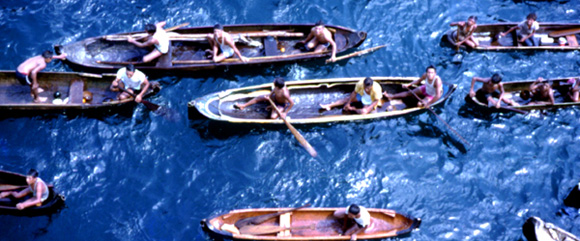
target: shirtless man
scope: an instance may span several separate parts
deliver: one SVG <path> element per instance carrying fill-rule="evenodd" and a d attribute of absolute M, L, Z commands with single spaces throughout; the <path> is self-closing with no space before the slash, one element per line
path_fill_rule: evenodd
<path fill-rule="evenodd" d="M 357 234 L 365 231 L 371 224 L 372 220 L 370 215 L 366 208 L 359 206 L 356 204 L 352 204 L 345 208 L 340 208 L 334 212 L 334 217 L 340 219 L 347 219 L 345 218 L 353 219 L 356 224 L 349 228 L 341 235 L 349 236 L 347 235 L 351 235 L 351 240 L 357 240 Z M 345 229 L 348 227 L 342 227 Z"/>
<path fill-rule="evenodd" d="M 167 33 L 163 28 L 167 23 L 164 21 L 154 24 L 145 24 L 145 30 L 148 35 L 145 42 L 140 42 L 134 39 L 130 36 L 127 37 L 127 41 L 141 48 L 149 47 L 150 46 L 155 46 L 155 49 L 151 52 L 143 57 L 142 62 L 146 63 L 158 58 L 163 55 L 168 53 L 170 44 L 169 37 Z"/>
<path fill-rule="evenodd" d="M 19 192 L 13 191 L 9 191 L 0 193 L 0 199 L 3 199 L 12 196 L 17 199 L 22 198 L 29 194 L 33 194 L 31 198 L 25 201 L 21 202 L 16 205 L 16 208 L 20 210 L 36 205 L 41 205 L 49 196 L 49 191 L 48 187 L 44 181 L 38 177 L 38 173 L 35 169 L 30 169 L 26 177 L 26 181 L 29 186 L 23 190 Z"/>
<path fill-rule="evenodd" d="M 502 101 L 507 104 L 514 106 L 519 105 L 514 101 L 504 98 L 504 90 L 502 82 L 502 76 L 496 73 L 489 78 L 473 77 L 472 80 L 469 95 L 471 97 L 476 97 L 478 101 L 489 105 L 489 102 L 497 108 L 501 107 L 500 106 Z M 475 82 L 482 82 L 483 84 L 481 88 L 474 92 L 474 88 Z M 494 98 L 498 98 L 497 102 Z"/>
<path fill-rule="evenodd" d="M 113 91 L 122 91 L 117 87 L 120 85 L 129 92 L 136 94 L 135 102 L 141 103 L 144 94 L 146 93 L 150 86 L 150 83 L 144 73 L 138 70 L 131 64 L 130 64 L 123 68 L 119 69 L 117 73 L 116 78 L 112 83 L 110 89 Z M 120 101 L 121 100 L 131 97 L 130 94 L 123 91 L 118 97 Z"/>
<path fill-rule="evenodd" d="M 46 64 L 51 62 L 53 58 L 63 60 L 67 58 L 65 53 L 54 57 L 51 51 L 47 50 L 40 55 L 28 59 L 19 65 L 15 71 L 17 79 L 24 85 L 31 85 L 31 93 L 36 103 L 42 102 L 46 101 L 47 97 L 40 97 L 37 95 L 43 91 L 39 86 L 37 78 L 37 73 L 46 68 Z"/>
<path fill-rule="evenodd" d="M 367 114 L 373 112 L 379 104 L 382 97 L 382 88 L 379 83 L 376 82 L 369 77 L 358 81 L 353 92 L 347 98 L 341 99 L 329 104 L 320 104 L 320 108 L 327 110 L 327 111 L 335 107 L 342 106 L 344 105 L 343 109 L 346 111 L 353 112 L 359 114 Z M 354 103 L 361 103 L 363 107 L 358 108 L 351 105 Z"/>
<path fill-rule="evenodd" d="M 538 16 L 534 13 L 530 13 L 526 18 L 526 20 L 511 28 L 507 31 L 499 34 L 504 37 L 509 33 L 514 30 L 520 30 L 517 32 L 518 36 L 518 42 L 525 44 L 527 46 L 538 46 L 540 41 L 533 37 L 536 31 L 540 28 L 539 24 L 536 20 Z"/>
<path fill-rule="evenodd" d="M 239 57 L 242 62 L 247 63 L 249 58 L 243 57 L 235 44 L 235 42 L 229 33 L 223 31 L 223 26 L 220 24 L 216 24 L 214 27 L 214 34 L 207 34 L 207 39 L 210 44 L 212 48 L 211 52 L 212 56 L 212 60 L 217 63 L 222 61 L 227 58 L 230 58 L 234 53 Z M 219 49 L 219 54 L 217 53 Z"/>
<path fill-rule="evenodd" d="M 314 52 L 322 52 L 327 50 L 330 45 L 332 48 L 332 54 L 330 59 L 331 63 L 336 61 L 336 55 L 337 47 L 335 41 L 333 40 L 331 32 L 325 27 L 322 21 L 318 21 L 311 31 L 305 40 L 298 42 L 304 45 L 309 50 L 314 50 Z"/>
<path fill-rule="evenodd" d="M 285 81 L 282 77 L 277 77 L 273 83 L 274 87 L 269 95 L 259 96 L 255 98 L 244 104 L 234 104 L 234 107 L 242 110 L 247 107 L 254 104 L 271 99 L 277 106 L 281 113 L 281 118 L 285 118 L 290 110 L 294 106 L 294 101 L 290 97 L 290 93 L 288 89 L 285 85 Z M 279 116 L 275 110 L 271 110 L 270 119 L 277 119 Z"/>
<path fill-rule="evenodd" d="M 425 84 L 419 87 L 412 90 L 402 92 L 392 95 L 388 94 L 386 91 L 382 94 L 389 100 L 394 99 L 398 99 L 407 97 L 413 95 L 413 93 L 418 96 L 423 98 L 419 101 L 418 105 L 427 108 L 440 99 L 443 93 L 443 89 L 442 82 L 441 78 L 437 75 L 435 67 L 431 65 L 432 66 L 427 67 L 426 71 L 419 79 L 415 80 L 408 84 L 404 84 L 403 86 L 406 90 L 412 85 L 418 84 L 425 79 Z"/>
<path fill-rule="evenodd" d="M 454 44 L 457 46 L 461 46 L 459 45 L 465 44 L 471 47 L 472 48 L 474 48 L 478 46 L 478 42 L 474 37 L 473 39 L 473 34 L 477 27 L 476 20 L 477 22 L 477 17 L 475 16 L 470 16 L 467 20 L 467 22 L 463 22 L 451 23 L 450 26 L 457 26 L 457 30 L 453 33 L 454 38 L 456 42 Z"/>
<path fill-rule="evenodd" d="M 532 83 L 529 87 L 529 93 L 526 93 L 522 92 L 520 96 L 524 99 L 529 99 L 527 98 L 531 97 L 531 102 L 527 104 L 541 104 L 548 103 L 553 105 L 555 102 L 553 95 L 553 90 L 550 85 L 550 84 L 545 82 L 541 83 L 544 79 L 540 76 L 537 80 Z"/>

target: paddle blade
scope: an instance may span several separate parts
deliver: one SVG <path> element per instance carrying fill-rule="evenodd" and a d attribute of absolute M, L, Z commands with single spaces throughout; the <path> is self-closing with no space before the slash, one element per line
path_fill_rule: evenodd
<path fill-rule="evenodd" d="M 303 146 L 312 157 L 316 157 L 317 156 L 317 152 L 316 151 L 309 143 L 285 118 L 283 119 L 288 128 L 295 137 L 299 143 Z"/>
<path fill-rule="evenodd" d="M 146 100 L 142 100 L 141 103 L 145 105 L 149 110 L 156 111 L 160 108 L 160 106 L 156 104 L 150 102 Z"/>

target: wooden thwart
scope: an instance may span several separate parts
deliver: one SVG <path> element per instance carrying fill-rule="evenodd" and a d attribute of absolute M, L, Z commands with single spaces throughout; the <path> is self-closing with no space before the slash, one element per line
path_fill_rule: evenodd
<path fill-rule="evenodd" d="M 568 44 L 568 45 L 572 47 L 577 47 L 578 45 L 577 39 L 575 35 L 568 35 L 566 36 Z"/>
<path fill-rule="evenodd" d="M 240 40 L 240 36 L 247 37 L 265 37 L 269 36 L 276 37 L 297 37 L 299 38 L 304 37 L 304 33 L 300 32 L 276 31 L 265 31 L 261 32 L 248 32 L 230 33 L 234 41 Z M 196 34 L 179 34 L 175 33 L 169 35 L 169 39 L 173 41 L 203 41 L 207 40 L 208 33 Z M 126 41 L 129 35 L 110 35 L 104 37 L 105 40 L 112 41 Z M 142 38 L 148 35 L 144 33 L 130 35 L 134 38 Z"/>
<path fill-rule="evenodd" d="M 573 29 L 568 29 L 553 31 L 548 34 L 548 36 L 554 38 L 561 37 L 569 35 L 573 35 L 579 33 L 580 33 L 580 28 L 571 28 Z"/>
<path fill-rule="evenodd" d="M 240 233 L 240 234 L 253 235 L 260 235 L 273 234 L 281 232 L 288 230 L 307 229 L 311 229 L 312 230 L 316 228 L 315 224 L 311 224 L 311 225 L 302 226 L 290 227 L 270 226 L 262 225 L 253 225 L 245 226 L 239 229 Z"/>

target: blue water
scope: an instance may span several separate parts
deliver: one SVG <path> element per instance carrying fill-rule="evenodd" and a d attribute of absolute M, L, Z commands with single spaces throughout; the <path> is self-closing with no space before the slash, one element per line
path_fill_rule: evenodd
<path fill-rule="evenodd" d="M 172 109 L 181 115 L 170 121 L 139 105 L 130 116 L 116 115 L 102 118 L 64 117 L 1 118 L 0 123 L 0 169 L 21 172 L 35 168 L 66 197 L 66 208 L 53 216 L 31 217 L 0 216 L 1 240 L 208 240 L 198 223 L 201 219 L 237 208 L 294 207 L 309 203 L 316 207 L 345 206 L 353 202 L 369 207 L 392 209 L 423 219 L 421 227 L 403 240 L 524 240 L 520 226 L 532 214 L 580 236 L 580 216 L 577 210 L 563 207 L 562 200 L 580 178 L 580 111 L 577 107 L 522 115 L 504 114 L 483 115 L 465 110 L 463 96 L 468 93 L 471 77 L 501 72 L 505 81 L 579 75 L 580 52 L 470 52 L 459 65 L 452 64 L 453 50 L 440 47 L 440 38 L 451 22 L 464 20 L 470 15 L 477 15 L 480 23 L 523 20 L 529 12 L 537 12 L 540 21 L 577 23 L 580 18 L 578 0 L 541 2 L 488 0 L 468 1 L 421 0 L 417 1 L 352 0 L 334 1 L 269 0 L 155 1 L 86 0 L 74 1 L 53 0 L 33 1 L 3 0 L 0 4 L 0 69 L 13 70 L 20 62 L 57 44 L 64 44 L 99 35 L 141 30 L 144 23 L 165 20 L 171 26 L 186 22 L 193 26 L 246 23 L 310 23 L 320 20 L 368 32 L 368 38 L 360 48 L 389 44 L 387 48 L 365 56 L 330 65 L 303 63 L 244 71 L 215 73 L 202 77 L 198 72 L 186 77 L 169 76 L 159 79 L 164 89 L 150 100 Z M 458 84 L 458 90 L 437 113 L 472 145 L 466 144 L 430 113 L 369 122 L 320 125 L 298 129 L 318 152 L 319 158 L 310 158 L 287 129 L 248 128 L 188 120 L 186 103 L 191 99 L 220 90 L 269 82 L 278 75 L 288 80 L 364 76 L 419 76 L 429 64 L 435 64 L 444 82 Z M 55 60 L 46 70 L 71 71 L 67 66 Z"/>

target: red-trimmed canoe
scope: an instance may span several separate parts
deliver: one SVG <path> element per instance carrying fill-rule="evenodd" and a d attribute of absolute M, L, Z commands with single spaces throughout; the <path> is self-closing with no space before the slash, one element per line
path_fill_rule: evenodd
<path fill-rule="evenodd" d="M 578 43 L 580 39 L 580 24 L 574 23 L 540 23 L 540 29 L 535 33 L 534 37 L 542 43 L 538 46 L 526 46 L 517 42 L 516 35 L 516 29 L 504 37 L 499 36 L 499 32 L 505 32 L 519 23 L 513 22 L 511 23 L 479 24 L 473 35 L 479 42 L 479 46 L 474 49 L 483 51 L 494 50 L 498 51 L 505 50 L 554 50 L 567 51 L 580 50 Z M 443 35 L 441 41 L 450 46 L 455 46 L 450 43 L 454 43 L 453 34 L 457 29 L 454 27 Z M 567 44 L 564 46 L 559 46 L 558 41 L 561 38 L 566 39 Z"/>
<path fill-rule="evenodd" d="M 0 214 L 5 214 L 21 216 L 32 216 L 52 214 L 63 206 L 65 198 L 60 194 L 56 193 L 52 185 L 48 185 L 49 191 L 49 197 L 39 206 L 35 206 L 20 210 L 16 209 L 16 204 L 21 201 L 28 199 L 30 196 L 25 197 L 19 200 L 14 200 L 8 203 L 4 202 L 0 202 Z M 6 171 L 0 170 L 0 192 L 5 191 L 20 191 L 27 187 L 26 176 L 19 174 Z"/>
<path fill-rule="evenodd" d="M 323 79 L 293 81 L 285 81 L 295 105 L 288 114 L 288 121 L 293 124 L 311 124 L 367 120 L 394 117 L 420 112 L 427 110 L 416 106 L 417 101 L 414 96 L 399 100 L 389 101 L 383 98 L 383 104 L 373 113 L 363 115 L 357 114 L 343 114 L 342 108 L 335 108 L 329 111 L 320 111 L 320 104 L 327 104 L 349 96 L 354 90 L 356 83 L 364 77 L 355 77 L 351 78 Z M 270 105 L 265 102 L 249 106 L 242 111 L 234 108 L 233 104 L 247 102 L 252 98 L 270 93 L 272 87 L 271 83 L 228 90 L 210 94 L 196 99 L 188 103 L 189 117 L 193 119 L 202 118 L 207 118 L 211 120 L 231 123 L 258 124 L 285 124 L 281 119 L 274 120 L 269 119 L 269 112 L 265 109 Z M 419 77 L 370 77 L 382 85 L 383 91 L 388 90 L 390 94 L 404 91 L 401 84 L 408 84 Z M 433 106 L 441 106 L 454 91 L 457 85 L 444 84 L 444 92 L 442 96 Z"/>
<path fill-rule="evenodd" d="M 311 52 L 305 52 L 295 44 L 306 38 L 314 24 L 242 24 L 240 25 L 225 25 L 223 30 L 232 34 L 242 55 L 249 58 L 249 63 L 242 63 L 236 55 L 219 63 L 215 63 L 205 57 L 205 50 L 210 48 L 205 36 L 213 31 L 213 26 L 176 29 L 169 33 L 171 42 L 170 53 L 149 64 L 139 64 L 135 66 L 144 72 L 153 73 L 157 72 L 192 71 L 227 66 L 241 66 L 295 61 L 330 57 L 330 52 L 317 53 Z M 83 71 L 100 73 L 107 72 L 113 72 L 129 63 L 139 60 L 152 49 L 140 48 L 126 41 L 128 35 L 140 36 L 144 32 L 131 32 L 105 36 L 94 37 L 61 46 L 55 46 L 56 53 L 68 53 L 66 62 L 74 68 Z M 325 25 L 333 33 L 337 48 L 337 55 L 358 47 L 366 38 L 366 33 L 339 26 Z"/>
<path fill-rule="evenodd" d="M 261 208 L 259 209 L 246 209 L 234 210 L 218 216 L 201 221 L 202 228 L 211 236 L 215 238 L 222 238 L 240 240 L 267 240 L 286 241 L 309 240 L 350 240 L 350 236 L 346 236 L 340 235 L 339 231 L 343 230 L 343 219 L 336 219 L 332 214 L 339 208 L 302 208 L 277 216 L 273 217 L 258 225 L 246 225 L 242 227 L 236 227 L 236 222 L 246 218 L 277 213 L 291 210 L 291 208 Z M 385 209 L 367 208 L 371 216 L 371 224 L 365 232 L 357 235 L 358 240 L 382 239 L 407 234 L 420 225 L 421 220 L 404 215 L 392 210 Z M 347 223 L 347 226 L 354 225 L 354 223 Z M 242 230 L 250 230 L 245 232 Z"/>

